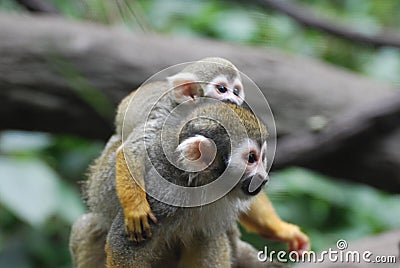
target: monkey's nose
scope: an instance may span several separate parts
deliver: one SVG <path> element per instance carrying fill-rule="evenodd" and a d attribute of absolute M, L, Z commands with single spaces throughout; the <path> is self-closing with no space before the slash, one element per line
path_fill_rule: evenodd
<path fill-rule="evenodd" d="M 268 176 L 260 174 L 257 174 L 252 177 L 249 177 L 242 182 L 242 189 L 245 193 L 249 195 L 253 195 L 253 196 L 259 193 L 264 185 L 268 182 L 269 179 Z"/>
<path fill-rule="evenodd" d="M 267 183 L 269 178 L 267 177 L 269 176 L 264 176 L 260 174 L 255 174 L 251 179 L 250 183 L 248 187 L 248 191 L 251 193 L 256 191 Z"/>
<path fill-rule="evenodd" d="M 237 102 L 236 102 L 232 99 L 222 99 L 221 101 L 226 103 L 237 104 Z"/>

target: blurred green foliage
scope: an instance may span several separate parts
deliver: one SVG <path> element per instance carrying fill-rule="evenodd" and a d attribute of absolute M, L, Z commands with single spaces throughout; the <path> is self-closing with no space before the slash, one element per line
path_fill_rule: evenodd
<path fill-rule="evenodd" d="M 101 151 L 104 144 L 66 136 L 55 136 L 41 133 L 13 132 L 0 132 L 0 267 L 71 267 L 67 245 L 70 225 L 85 209 L 79 194 L 80 183 L 89 164 Z M 134 32 L 159 32 L 167 34 L 208 37 L 236 43 L 264 47 L 277 48 L 288 52 L 316 58 L 370 77 L 393 83 L 400 83 L 400 53 L 398 49 L 388 48 L 377 49 L 343 40 L 312 30 L 303 28 L 291 19 L 275 12 L 228 1 L 150 0 L 131 1 L 127 0 L 50 0 L 66 17 L 122 26 Z M 339 239 L 350 240 L 400 227 L 400 196 L 387 194 L 366 186 L 342 182 L 299 168 L 292 168 L 272 174 L 272 181 L 267 191 L 282 218 L 301 226 L 312 239 L 314 249 L 318 250 L 333 244 Z M 400 29 L 400 2 L 396 0 L 377 1 L 371 0 L 301 0 L 317 14 L 328 17 L 343 25 L 348 25 L 368 34 L 376 33 L 386 28 Z M 274 243 L 244 232 L 244 237 L 260 249 L 267 243 L 275 249 L 284 248 L 284 244 Z M 65 74 L 78 89 L 88 86 L 83 77 L 66 65 Z M 9 12 L 26 12 L 11 0 L 1 0 L 0 9 Z M 106 102 L 99 96 L 101 103 Z"/>
<path fill-rule="evenodd" d="M 101 151 L 103 144 L 71 137 L 53 136 L 42 133 L 33 133 L 13 131 L 0 133 L 0 267 L 70 267 L 70 259 L 68 247 L 69 228 L 79 215 L 83 214 L 85 209 L 80 196 L 79 182 L 84 179 L 84 174 L 89 164 Z"/>

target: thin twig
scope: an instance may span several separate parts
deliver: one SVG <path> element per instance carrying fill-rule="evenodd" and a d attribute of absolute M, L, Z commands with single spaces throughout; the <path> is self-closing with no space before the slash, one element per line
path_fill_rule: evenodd
<path fill-rule="evenodd" d="M 376 47 L 387 46 L 400 48 L 400 34 L 396 32 L 386 33 L 380 33 L 372 35 L 368 35 L 347 26 L 341 25 L 317 15 L 304 5 L 298 4 L 293 1 L 271 0 L 253 0 L 256 2 L 264 6 L 285 14 L 297 21 L 299 23 L 307 27 L 319 30 L 332 35 L 351 41 L 373 46 Z"/>

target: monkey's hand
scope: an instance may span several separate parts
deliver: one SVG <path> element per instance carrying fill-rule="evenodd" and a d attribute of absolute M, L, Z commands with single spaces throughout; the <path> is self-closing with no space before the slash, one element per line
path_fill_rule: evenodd
<path fill-rule="evenodd" d="M 266 230 L 266 232 L 260 231 L 260 235 L 268 239 L 275 240 L 288 243 L 289 251 L 296 251 L 300 256 L 306 251 L 310 250 L 310 241 L 307 235 L 302 232 L 298 226 L 280 220 L 279 224 L 275 225 L 274 230 Z"/>
<path fill-rule="evenodd" d="M 136 243 L 139 243 L 152 236 L 148 219 L 149 217 L 154 223 L 158 223 L 156 218 L 151 211 L 149 204 L 146 199 L 137 198 L 135 203 L 133 207 L 127 208 L 124 209 L 125 225 L 127 233 L 132 241 Z"/>

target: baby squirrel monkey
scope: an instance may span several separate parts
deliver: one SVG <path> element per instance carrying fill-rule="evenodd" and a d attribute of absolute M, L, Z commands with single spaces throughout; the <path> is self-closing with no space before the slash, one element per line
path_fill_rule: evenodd
<path fill-rule="evenodd" d="M 169 106 L 174 107 L 186 100 L 193 98 L 206 96 L 219 100 L 232 102 L 240 106 L 244 102 L 245 95 L 239 71 L 231 62 L 221 58 L 206 58 L 188 66 L 181 72 L 171 77 L 167 81 L 146 85 L 139 92 L 141 96 L 136 95 L 137 90 L 124 99 L 119 106 L 116 121 L 117 135 L 131 136 L 132 130 L 145 124 L 145 105 L 154 103 L 169 89 L 173 88 L 169 95 L 162 98 L 162 102 Z M 117 163 L 116 174 L 118 196 L 124 209 L 125 221 L 128 233 L 133 241 L 140 242 L 144 240 L 143 233 L 150 238 L 151 234 L 148 217 L 155 223 L 157 222 L 146 199 L 146 194 L 144 190 L 142 166 L 143 159 L 135 159 L 132 165 L 135 181 L 141 185 L 136 184 L 132 179 L 124 158 L 122 151 L 117 154 Z M 309 249 L 309 238 L 296 226 L 282 221 L 276 213 L 266 194 L 260 194 L 255 199 L 249 212 L 240 216 L 240 221 L 246 230 L 257 233 L 267 238 L 289 243 L 289 250 L 298 251 Z M 140 100 L 143 105 L 139 109 L 129 104 L 131 99 Z M 148 125 L 161 123 L 166 116 L 161 114 L 158 118 L 151 120 Z M 118 185 L 124 185 L 124 187 L 118 187 Z"/>
<path fill-rule="evenodd" d="M 157 126 L 158 131 L 153 135 L 146 137 L 151 145 L 146 149 L 150 161 L 145 162 L 143 176 L 148 190 L 162 191 L 165 195 L 176 200 L 193 200 L 195 195 L 186 189 L 184 193 L 178 193 L 176 185 L 190 187 L 200 186 L 196 190 L 199 197 L 205 197 L 211 190 L 200 188 L 225 179 L 233 183 L 231 187 L 223 187 L 223 197 L 208 204 L 190 207 L 173 206 L 157 200 L 149 195 L 148 201 L 155 214 L 160 220 L 160 224 L 152 226 L 153 234 L 152 239 L 140 245 L 133 243 L 126 234 L 124 208 L 119 206 L 117 215 L 113 221 L 108 234 L 106 246 L 107 267 L 192 267 L 283 267 L 277 264 L 257 262 L 257 251 L 248 244 L 240 240 L 237 230 L 236 221 L 239 213 L 247 208 L 252 197 L 258 194 L 268 180 L 266 157 L 266 128 L 250 110 L 235 105 L 214 101 L 210 104 L 206 99 L 189 108 L 192 112 L 176 122 L 183 122 L 164 131 L 163 126 Z M 130 157 L 144 152 L 137 151 L 138 141 L 135 136 L 130 136 L 124 144 L 126 155 Z M 170 182 L 175 186 L 164 186 L 161 177 Z M 202 166 L 202 170 L 190 171 L 193 165 Z M 166 152 L 173 152 L 171 161 L 165 157 Z M 239 125 L 243 126 L 245 132 L 241 135 Z M 154 176 L 153 168 L 162 177 Z M 177 147 L 173 141 L 175 136 L 178 142 Z M 180 163 L 179 168 L 173 163 Z M 226 181 L 221 185 L 227 185 Z"/>
<path fill-rule="evenodd" d="M 75 265 L 79 267 L 99 267 L 104 261 L 104 247 L 106 234 L 118 212 L 117 208 L 121 203 L 127 232 L 132 240 L 136 242 L 143 241 L 143 230 L 147 237 L 151 237 L 149 218 L 156 223 L 156 219 L 151 210 L 144 191 L 144 156 L 137 155 L 130 159 L 131 166 L 127 167 L 123 151 L 118 149 L 122 144 L 122 137 L 143 136 L 143 127 L 146 121 L 148 126 L 159 126 L 174 107 L 186 100 L 206 96 L 221 100 L 227 100 L 238 105 L 242 105 L 244 94 L 239 72 L 233 64 L 226 60 L 219 58 L 206 58 L 187 67 L 181 72 L 171 77 L 167 81 L 153 82 L 132 93 L 121 102 L 116 119 L 116 134 L 112 136 L 102 154 L 91 168 L 86 188 L 86 197 L 90 212 L 81 217 L 74 225 L 71 234 L 70 245 Z M 255 232 L 267 238 L 288 242 L 290 250 L 301 251 L 309 247 L 309 238 L 296 226 L 282 221 L 275 212 L 270 202 L 264 193 L 259 193 L 254 199 L 249 211 L 240 215 L 240 221 L 247 230 Z M 160 107 L 166 107 L 167 111 L 160 114 L 156 112 L 147 120 L 146 115 L 150 113 L 154 102 Z M 132 98 L 140 101 L 142 105 L 129 105 Z M 174 88 L 171 92 L 167 90 Z"/>

